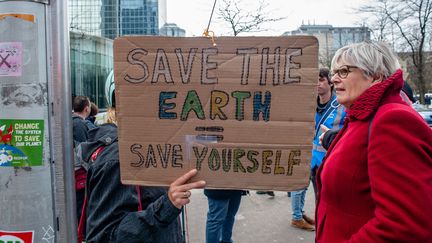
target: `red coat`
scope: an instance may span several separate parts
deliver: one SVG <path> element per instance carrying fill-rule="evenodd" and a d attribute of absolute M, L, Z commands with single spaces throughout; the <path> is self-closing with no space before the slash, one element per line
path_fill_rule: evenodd
<path fill-rule="evenodd" d="M 402 72 L 399 70 L 388 79 L 371 87 L 358 97 L 348 111 L 344 126 L 335 139 L 317 173 L 318 194 L 316 214 L 317 223 L 316 234 L 317 242 L 327 242 L 331 243 L 346 242 L 432 242 L 432 131 L 418 114 L 402 100 L 399 93 L 403 85 Z"/>

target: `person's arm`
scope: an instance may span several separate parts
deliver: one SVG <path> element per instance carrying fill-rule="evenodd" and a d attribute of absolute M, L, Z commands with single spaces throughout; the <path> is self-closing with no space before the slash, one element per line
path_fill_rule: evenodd
<path fill-rule="evenodd" d="M 172 185 L 169 192 L 164 194 L 154 201 L 149 203 L 147 207 L 141 211 L 138 211 L 138 198 L 135 186 L 130 186 L 122 185 L 120 181 L 120 171 L 118 161 L 105 161 L 101 168 L 90 168 L 88 177 L 87 186 L 92 190 L 88 190 L 87 215 L 87 242 L 99 242 L 103 241 L 116 242 L 143 242 L 143 239 L 150 241 L 158 234 L 176 219 L 181 211 L 181 207 L 185 204 L 189 202 L 189 198 L 185 198 L 180 190 L 186 190 L 205 186 L 203 181 L 187 184 L 184 183 L 196 173 L 196 171 L 183 176 L 180 184 Z M 172 202 L 169 195 L 169 193 L 172 197 Z"/>
<path fill-rule="evenodd" d="M 331 144 L 341 129 L 339 128 L 334 128 L 329 130 L 327 127 L 327 131 L 326 131 L 322 134 L 321 134 L 320 138 L 320 142 L 324 149 L 327 150 L 328 150 Z M 323 126 L 322 124 L 321 126 Z"/>
<path fill-rule="evenodd" d="M 376 115 L 372 124 L 368 145 L 368 170 L 370 181 L 372 198 L 375 203 L 375 217 L 370 220 L 355 234 L 347 242 L 430 242 L 432 238 L 432 213 L 430 209 L 432 205 L 432 132 L 414 113 L 404 109 L 396 109 L 385 113 L 380 116 Z"/>
<path fill-rule="evenodd" d="M 181 211 L 182 207 L 190 202 L 191 193 L 189 190 L 197 188 L 203 188 L 205 185 L 205 181 L 200 181 L 191 183 L 187 183 L 191 178 L 197 174 L 197 170 L 195 169 L 185 174 L 180 177 L 170 185 L 168 192 L 160 197 L 155 201 L 150 204 L 147 208 L 142 211 L 128 213 L 122 220 L 118 226 L 117 233 L 116 242 L 133 242 L 138 239 L 141 243 L 143 238 L 151 242 L 153 233 L 164 229 L 176 219 Z"/>

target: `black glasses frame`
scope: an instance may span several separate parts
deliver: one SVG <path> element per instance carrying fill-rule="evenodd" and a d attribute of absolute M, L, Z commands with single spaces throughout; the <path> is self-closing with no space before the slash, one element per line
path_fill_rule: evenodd
<path fill-rule="evenodd" d="M 341 79 L 343 79 L 347 78 L 348 74 L 354 71 L 350 70 L 350 69 L 355 68 L 359 68 L 356 66 L 348 65 L 344 65 L 339 68 L 335 70 L 332 70 L 331 75 L 331 77 L 333 77 L 337 74 Z"/>

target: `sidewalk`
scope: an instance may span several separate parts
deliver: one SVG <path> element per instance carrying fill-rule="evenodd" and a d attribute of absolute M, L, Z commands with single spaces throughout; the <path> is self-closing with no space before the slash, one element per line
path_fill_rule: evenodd
<path fill-rule="evenodd" d="M 254 191 L 250 191 L 250 195 L 243 196 L 239 211 L 236 216 L 236 220 L 233 232 L 233 239 L 234 243 L 263 243 L 274 242 L 295 243 L 314 242 L 315 238 L 315 232 L 310 232 L 291 227 L 290 225 L 291 219 L 291 201 L 286 192 L 275 192 L 275 197 L 273 198 L 267 195 L 257 195 Z M 203 193 L 203 190 L 195 190 L 192 192 L 191 203 L 187 205 L 186 212 L 189 239 L 188 243 L 205 243 L 205 229 L 207 209 L 207 199 Z M 306 200 L 305 211 L 309 216 L 314 216 L 315 205 L 314 200 L 313 189 L 311 185 L 307 191 Z"/>

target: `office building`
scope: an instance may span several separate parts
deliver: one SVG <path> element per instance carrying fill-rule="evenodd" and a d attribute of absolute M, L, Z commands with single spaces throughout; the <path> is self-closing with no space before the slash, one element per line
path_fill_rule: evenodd
<path fill-rule="evenodd" d="M 71 87 L 72 95 L 86 95 L 101 108 L 106 108 L 106 103 L 104 93 L 104 84 L 109 74 L 113 69 L 113 39 L 118 36 L 127 35 L 159 35 L 159 20 L 163 25 L 166 21 L 166 0 L 68 0 L 68 10 L 71 50 L 70 54 L 71 70 Z"/>
<path fill-rule="evenodd" d="M 177 26 L 176 24 L 172 23 L 167 23 L 163 25 L 159 31 L 159 34 L 162 36 L 183 37 L 185 37 L 185 30 Z"/>
<path fill-rule="evenodd" d="M 128 35 L 159 35 L 159 21 L 165 24 L 166 16 L 166 0 L 77 0 L 68 0 L 68 8 L 69 24 L 70 30 L 80 33 L 105 37 L 113 40 L 116 36 Z"/>
<path fill-rule="evenodd" d="M 312 35 L 318 38 L 319 46 L 319 54 L 320 64 L 325 66 L 329 66 L 331 59 L 336 51 L 337 50 L 342 47 L 349 44 L 354 43 L 370 40 L 370 29 L 366 27 L 334 27 L 331 25 L 306 25 L 302 24 L 297 30 L 285 32 L 283 35 Z"/>
<path fill-rule="evenodd" d="M 102 0 L 68 0 L 68 10 L 69 26 L 69 30 L 74 32 L 79 33 L 97 36 L 101 36 L 101 24 L 102 20 L 101 17 Z"/>
<path fill-rule="evenodd" d="M 106 107 L 106 102 L 104 94 L 105 84 L 106 79 L 113 68 L 113 40 L 97 36 L 86 35 L 84 39 L 81 33 L 70 32 L 70 54 L 71 76 L 71 90 L 72 96 L 83 95 L 87 96 L 101 108 Z"/>

